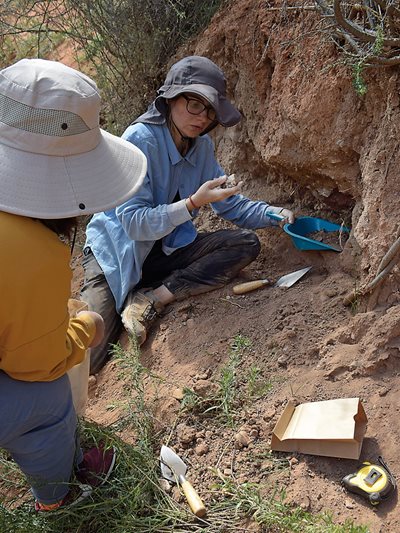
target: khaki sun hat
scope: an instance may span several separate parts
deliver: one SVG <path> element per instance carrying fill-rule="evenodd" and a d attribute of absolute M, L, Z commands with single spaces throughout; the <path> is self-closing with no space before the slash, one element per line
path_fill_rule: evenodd
<path fill-rule="evenodd" d="M 132 144 L 99 128 L 99 116 L 101 99 L 95 82 L 81 72 L 57 62 L 40 59 L 24 59 L 0 71 L 0 210 L 19 215 L 47 219 L 59 219 L 105 211 L 122 203 L 132 196 L 143 181 L 147 166 L 145 155 Z"/>

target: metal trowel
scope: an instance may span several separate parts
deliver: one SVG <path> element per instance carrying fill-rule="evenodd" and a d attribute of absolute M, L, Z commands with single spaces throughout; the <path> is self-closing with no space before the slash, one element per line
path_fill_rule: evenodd
<path fill-rule="evenodd" d="M 308 272 L 312 267 L 310 266 L 294 272 L 285 275 L 281 277 L 277 280 L 275 284 L 269 279 L 256 280 L 240 284 L 233 287 L 234 294 L 243 294 L 259 288 L 265 286 L 270 286 L 279 287 L 286 288 L 290 287 L 294 284 Z"/>
<path fill-rule="evenodd" d="M 202 501 L 196 491 L 191 484 L 185 477 L 187 469 L 186 465 L 178 455 L 170 448 L 164 445 L 162 445 L 160 456 L 161 473 L 164 478 L 175 483 L 179 483 L 192 511 L 196 516 L 201 518 L 206 515 L 206 509 Z"/>

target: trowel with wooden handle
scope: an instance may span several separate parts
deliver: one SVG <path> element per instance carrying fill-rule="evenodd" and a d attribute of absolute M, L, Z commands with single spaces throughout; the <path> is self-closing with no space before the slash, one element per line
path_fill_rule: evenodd
<path fill-rule="evenodd" d="M 269 279 L 256 280 L 240 284 L 233 287 L 233 292 L 238 295 L 246 293 L 254 290 L 264 286 L 283 287 L 289 288 L 294 284 L 308 272 L 312 267 L 310 266 L 283 276 L 277 280 L 275 284 Z"/>
<path fill-rule="evenodd" d="M 206 515 L 206 509 L 202 501 L 196 491 L 191 484 L 185 477 L 187 469 L 186 465 L 178 455 L 170 448 L 164 445 L 162 445 L 160 456 L 161 473 L 164 478 L 175 483 L 179 483 L 192 511 L 196 516 L 201 518 Z"/>

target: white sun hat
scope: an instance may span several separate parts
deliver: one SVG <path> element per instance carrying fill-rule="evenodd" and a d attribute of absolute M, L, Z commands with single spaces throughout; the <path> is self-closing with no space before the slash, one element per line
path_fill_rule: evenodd
<path fill-rule="evenodd" d="M 82 73 L 58 62 L 39 59 L 24 59 L 0 71 L 0 210 L 14 214 L 43 219 L 58 219 L 94 213 L 110 209 L 130 198 L 142 183 L 147 167 L 146 159 L 143 153 L 132 144 L 99 128 L 99 116 L 101 99 L 95 82 Z"/>

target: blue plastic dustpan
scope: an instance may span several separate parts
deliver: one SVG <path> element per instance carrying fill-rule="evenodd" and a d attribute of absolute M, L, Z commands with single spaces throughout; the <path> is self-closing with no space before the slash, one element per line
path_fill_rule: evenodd
<path fill-rule="evenodd" d="M 285 224 L 283 229 L 291 238 L 296 248 L 300 250 L 308 250 L 331 251 L 341 252 L 342 250 L 339 246 L 337 247 L 312 239 L 308 238 L 307 235 L 315 232 L 322 231 L 330 232 L 335 231 L 341 231 L 349 233 L 350 229 L 344 226 L 333 223 L 319 218 L 305 216 L 296 218 L 295 222 L 291 224 Z M 283 220 L 282 215 L 272 214 L 267 215 L 277 220 Z"/>

